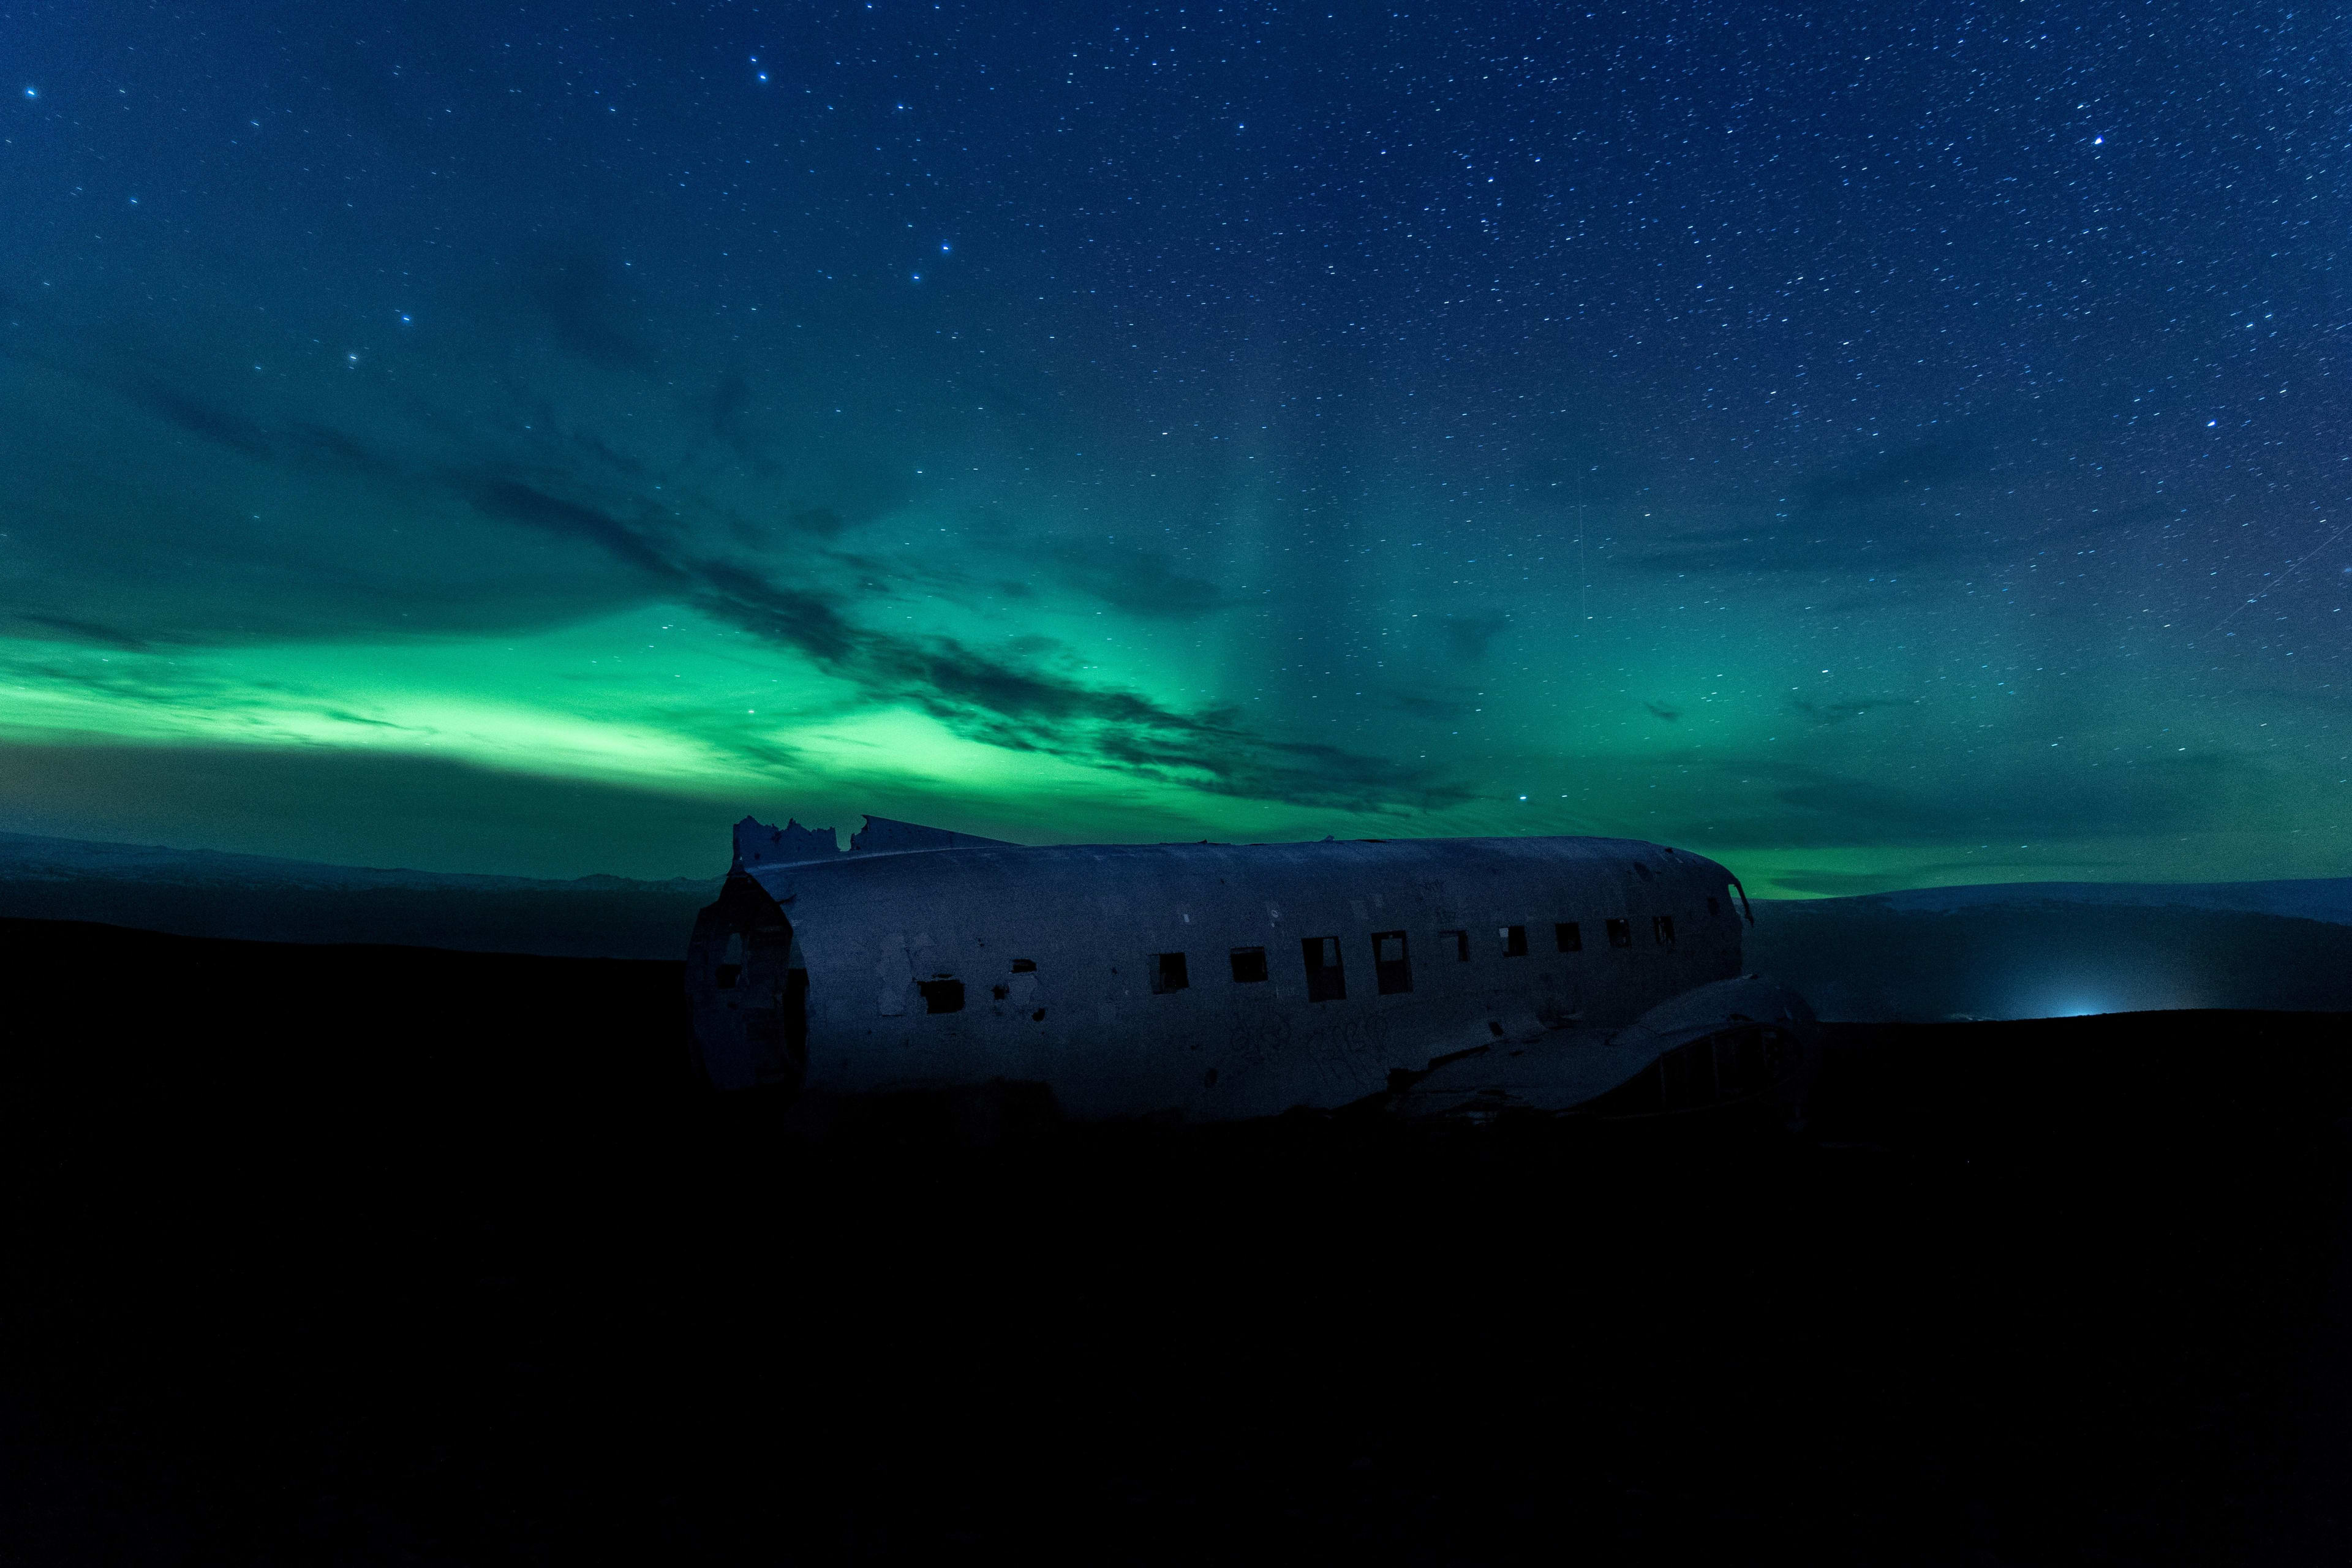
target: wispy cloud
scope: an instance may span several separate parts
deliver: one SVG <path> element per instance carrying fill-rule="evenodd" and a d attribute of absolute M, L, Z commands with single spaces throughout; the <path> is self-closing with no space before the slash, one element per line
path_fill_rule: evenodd
<path fill-rule="evenodd" d="M 1830 726 L 1843 724 L 1881 708 L 1915 706 L 1915 700 L 1869 697 L 1840 700 L 1816 701 L 1791 695 L 1788 700 L 1789 710 L 1817 724 Z"/>
<path fill-rule="evenodd" d="M 1948 571 L 2028 554 L 2037 545 L 2063 542 L 2070 551 L 2147 525 L 2169 511 L 2151 500 L 2055 519 L 2018 517 L 2014 500 L 2000 504 L 1992 491 L 1998 479 L 1984 455 L 1959 446 L 1922 445 L 1853 468 L 1819 471 L 1782 497 L 1743 501 L 1727 510 L 1737 522 L 1685 529 L 1620 553 L 1616 559 L 1641 571 L 1688 575 L 1824 574 L 1844 578 L 1874 575 L 1883 582 L 1929 570 Z"/>
<path fill-rule="evenodd" d="M 909 635 L 871 628 L 851 616 L 846 595 L 803 582 L 787 585 L 740 559 L 703 554 L 680 543 L 678 531 L 656 513 L 632 520 L 582 501 L 554 496 L 507 475 L 455 481 L 487 516 L 589 543 L 643 575 L 651 587 L 852 682 L 872 701 L 910 706 L 969 738 L 1010 750 L 1038 752 L 1229 795 L 1365 809 L 1402 804 L 1454 804 L 1470 795 L 1425 764 L 1395 763 L 1326 744 L 1277 739 L 1254 731 L 1230 709 L 1182 710 L 1137 692 L 1083 682 L 1030 658 L 1011 658 L 982 650 L 947 635 Z"/>

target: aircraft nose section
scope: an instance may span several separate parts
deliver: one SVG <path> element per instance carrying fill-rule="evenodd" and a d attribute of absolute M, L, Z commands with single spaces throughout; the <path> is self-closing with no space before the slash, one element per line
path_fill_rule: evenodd
<path fill-rule="evenodd" d="M 797 1094 L 805 1072 L 807 970 L 799 962 L 793 927 L 779 907 L 753 879 L 739 872 L 730 877 L 719 900 L 700 912 L 689 947 L 686 981 L 696 1054 L 708 1081 L 719 1089 L 774 1088 Z"/>

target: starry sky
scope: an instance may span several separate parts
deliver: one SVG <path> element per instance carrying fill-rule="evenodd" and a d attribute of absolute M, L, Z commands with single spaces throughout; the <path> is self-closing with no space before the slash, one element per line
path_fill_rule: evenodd
<path fill-rule="evenodd" d="M 713 875 L 739 815 L 853 826 L 862 810 L 1028 842 L 1602 832 L 1697 847 L 1779 895 L 2032 879 L 2195 879 L 2342 874 L 2347 844 L 2352 300 L 2352 30 L 2326 10 L 2123 3 L 1309 6 L 1260 4 L 149 4 L 0 1 L 0 827 L 468 871 Z"/>

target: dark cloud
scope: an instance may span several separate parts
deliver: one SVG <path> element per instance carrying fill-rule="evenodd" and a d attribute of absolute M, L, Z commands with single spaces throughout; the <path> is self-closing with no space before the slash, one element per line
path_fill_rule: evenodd
<path fill-rule="evenodd" d="M 277 457 L 277 447 L 261 426 L 241 416 L 218 407 L 177 388 L 154 382 L 143 382 L 128 388 L 133 401 L 185 433 L 253 458 L 267 461 Z"/>
<path fill-rule="evenodd" d="M 1696 841 L 1744 845 L 1770 843 L 1794 848 L 1929 846 L 1983 840 L 1996 851 L 2026 844 L 2188 833 L 2224 826 L 2265 799 L 2272 786 L 2263 770 L 2245 759 L 2221 752 L 2184 753 L 2142 764 L 2089 763 L 2052 747 L 2043 752 L 1942 760 L 1935 772 L 1880 763 L 1868 773 L 1763 755 L 1723 759 L 1698 754 L 1651 771 L 1668 785 L 1657 809 L 1676 818 L 1674 828 Z"/>
<path fill-rule="evenodd" d="M 1943 484 L 1981 475 L 1981 460 L 1959 447 L 1924 443 L 1853 469 L 1825 471 L 1811 478 L 1801 489 L 1802 504 L 1810 510 L 1822 511 L 1857 507 L 1896 498 L 1909 498 Z"/>
<path fill-rule="evenodd" d="M 123 389 L 133 403 L 183 431 L 218 447 L 266 464 L 308 469 L 337 470 L 376 479 L 404 479 L 404 466 L 373 446 L 347 432 L 315 421 L 296 419 L 268 426 L 176 385 L 144 378 L 127 383 Z"/>
<path fill-rule="evenodd" d="M 1273 740 L 1245 729 L 1232 710 L 1184 711 L 1134 692 L 1090 685 L 1038 665 L 981 651 L 948 636 L 908 636 L 872 629 L 852 619 L 844 595 L 817 586 L 781 584 L 742 562 L 703 557 L 679 548 L 664 526 L 631 521 L 589 504 L 557 497 L 511 478 L 495 475 L 462 483 L 463 490 L 486 515 L 594 546 L 646 577 L 650 586 L 858 684 L 873 700 L 909 704 L 965 736 L 1003 748 L 1040 752 L 1192 784 L 1213 793 L 1367 807 L 1412 801 L 1446 804 L 1469 797 L 1425 764 L 1391 763 L 1325 744 Z"/>
<path fill-rule="evenodd" d="M 1468 701 L 1440 699 L 1408 693 L 1391 693 L 1383 700 L 1386 705 L 1393 710 L 1433 721 L 1454 721 L 1475 710 L 1474 705 Z"/>
<path fill-rule="evenodd" d="M 645 476 L 648 470 L 645 463 L 632 455 L 623 451 L 600 437 L 589 433 L 576 433 L 571 439 L 582 450 L 593 457 L 615 473 L 627 479 L 636 479 Z"/>
<path fill-rule="evenodd" d="M 593 543 L 626 565 L 663 581 L 680 581 L 682 575 L 663 553 L 651 546 L 641 532 L 599 509 L 552 496 L 514 479 L 496 476 L 469 481 L 461 476 L 457 483 L 475 506 L 487 515 L 551 534 Z"/>
<path fill-rule="evenodd" d="M 350 433 L 314 422 L 294 421 L 285 426 L 279 459 L 305 466 L 332 469 L 376 479 L 406 479 L 406 466 Z"/>
<path fill-rule="evenodd" d="M 23 609 L 16 609 L 5 612 L 9 624 L 26 627 L 31 637 L 56 638 L 131 652 L 149 652 L 160 646 L 156 638 L 98 622 Z"/>
<path fill-rule="evenodd" d="M 1912 888 L 1929 880 L 1930 873 L 1922 869 L 1907 868 L 1900 870 L 1879 873 L 1857 873 L 1801 870 L 1776 874 L 1770 880 L 1775 888 L 1795 893 L 1840 898 L 1862 896 Z M 1751 889 L 1751 895 L 1760 897 L 1760 890 Z"/>
<path fill-rule="evenodd" d="M 1915 705 L 1912 700 L 1887 698 L 1865 698 L 1837 701 L 1814 701 L 1791 695 L 1788 702 L 1790 711 L 1821 725 L 1839 725 L 1861 717 L 1877 709 Z"/>
<path fill-rule="evenodd" d="M 1773 886 L 1794 892 L 1829 897 L 1855 897 L 1905 890 L 1924 886 L 1958 886 L 2018 879 L 2006 874 L 2019 870 L 2047 871 L 2046 864 L 2006 856 L 1990 856 L 1981 859 L 1942 861 L 1883 872 L 1850 872 L 1817 869 L 1778 872 L 1772 879 Z M 2130 862 L 2100 862 L 2094 865 L 2074 864 L 2074 871 L 2121 868 Z"/>
<path fill-rule="evenodd" d="M 562 348 L 605 370 L 634 371 L 648 368 L 656 357 L 642 329 L 642 314 L 625 289 L 619 268 L 601 251 L 585 248 L 543 256 L 530 268 L 525 289 Z"/>
<path fill-rule="evenodd" d="M 1464 662 L 1476 662 L 1486 657 L 1493 641 L 1508 626 L 1510 616 L 1505 612 L 1492 611 L 1475 615 L 1450 615 L 1444 616 L 1440 624 L 1446 638 L 1448 650 L 1452 658 Z"/>
<path fill-rule="evenodd" d="M 1981 459 L 1958 446 L 1923 444 L 1855 468 L 1818 471 L 1798 487 L 1794 495 L 1769 502 L 1769 516 L 1730 527 L 1692 530 L 1635 548 L 1624 560 L 1640 569 L 1691 574 L 1829 570 L 1894 576 L 1964 553 L 1983 552 L 1997 542 L 1994 532 L 1942 516 L 1931 521 L 1918 514 L 1916 501 L 1934 489 L 1961 487 L 1988 479 Z"/>
<path fill-rule="evenodd" d="M 751 400 L 751 383 L 740 368 L 730 366 L 720 373 L 711 389 L 701 403 L 699 410 L 714 434 L 724 439 L 735 440 L 740 433 L 740 422 L 749 407 Z"/>
<path fill-rule="evenodd" d="M 472 500 L 529 512 L 531 498 L 518 492 L 461 498 L 433 452 L 450 445 L 453 434 L 383 417 L 356 434 L 341 417 L 376 394 L 352 384 L 360 403 L 320 400 L 294 416 L 269 415 L 260 384 L 163 374 L 127 352 L 86 366 L 51 356 L 42 368 L 69 385 L 74 418 L 25 432 L 8 531 L 10 580 L 0 623 L 22 638 L 75 641 L 133 651 L 268 641 L 507 630 L 575 619 L 646 597 L 643 570 L 618 571 L 608 555 L 560 551 L 512 531 L 484 536 Z M 478 485 L 505 477 L 485 468 L 468 480 Z"/>
<path fill-rule="evenodd" d="M 52 689 L 87 692 L 120 703 L 134 703 L 152 710 L 181 709 L 214 713 L 267 706 L 249 693 L 229 690 L 222 681 L 161 670 L 146 661 L 41 658 L 11 659 L 6 666 L 10 676 Z"/>
<path fill-rule="evenodd" d="M 2151 500 L 2067 507 L 2068 515 L 2054 515 L 2046 501 L 2038 519 L 2021 521 L 2012 486 L 2001 498 L 1990 493 L 1994 475 L 1968 451 L 1953 447 L 1921 447 L 1853 472 L 1832 471 L 1814 476 L 1787 502 L 1748 503 L 1734 510 L 1769 514 L 1730 526 L 1692 529 L 1635 546 L 1616 559 L 1639 570 L 1691 576 L 1810 573 L 1879 579 L 1878 593 L 1892 594 L 1892 583 L 1914 573 L 1956 570 L 2029 558 L 2038 551 L 2093 547 L 2179 515 L 2177 507 Z M 1838 609 L 1885 610 L 1895 607 L 1889 598 L 1850 597 L 1839 600 Z M 1932 516 L 1922 504 L 1931 491 L 1941 499 Z M 1957 493 L 1966 504 L 1944 506 Z M 2065 493 L 2054 481 L 2044 492 Z"/>
<path fill-rule="evenodd" d="M 1168 556 L 1155 551 L 1121 545 L 1113 540 L 1055 538 L 1026 546 L 1068 586 L 1132 615 L 1157 619 L 1192 619 L 1223 607 L 1226 597 L 1218 584 L 1180 569 Z"/>
<path fill-rule="evenodd" d="M 2001 537 L 1986 529 L 1912 524 L 1862 530 L 1815 518 L 1763 525 L 1687 531 L 1618 556 L 1619 561 L 1644 571 L 1691 575 L 1830 572 L 1889 576 L 1919 570 L 1959 557 L 1979 557 L 1998 548 Z"/>

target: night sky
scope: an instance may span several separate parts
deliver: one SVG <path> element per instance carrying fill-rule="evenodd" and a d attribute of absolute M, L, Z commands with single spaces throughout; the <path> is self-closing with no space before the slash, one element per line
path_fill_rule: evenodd
<path fill-rule="evenodd" d="M 157 5 L 71 0 L 0 9 L 0 828 L 478 871 L 715 875 L 738 815 L 852 826 L 864 810 L 1029 842 L 1603 832 L 1697 847 L 1780 894 L 2027 879 L 2197 879 L 2343 874 L 2347 839 L 2352 296 L 2352 31 L 2332 12 L 2194 5 L 1157 6 L 1087 4 Z"/>

